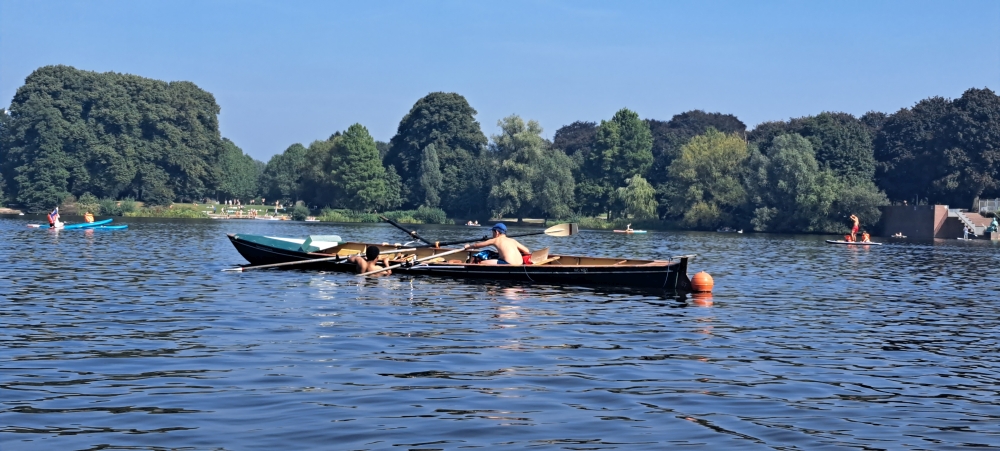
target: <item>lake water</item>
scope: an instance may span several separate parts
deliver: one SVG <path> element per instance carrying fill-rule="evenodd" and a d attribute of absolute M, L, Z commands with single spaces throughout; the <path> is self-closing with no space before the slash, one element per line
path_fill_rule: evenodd
<path fill-rule="evenodd" d="M 828 245 L 818 236 L 660 232 L 631 236 L 589 230 L 567 238 L 534 237 L 521 240 L 533 249 L 547 245 L 556 253 L 658 258 L 695 253 L 690 273 L 706 270 L 716 279 L 712 300 L 572 287 L 505 285 L 395 276 L 372 279 L 333 273 L 270 270 L 236 273 L 220 271 L 245 262 L 226 240 L 226 232 L 296 236 L 335 233 L 354 240 L 402 242 L 406 236 L 389 226 L 276 222 L 115 219 L 130 224 L 128 231 L 35 230 L 24 226 L 41 218 L 0 218 L 0 341 L 0 449 L 9 450 L 493 449 L 930 449 L 1000 446 L 1000 243 L 985 242 L 892 243 L 870 249 Z M 423 236 L 440 239 L 475 238 L 486 230 L 462 227 L 418 226 Z"/>

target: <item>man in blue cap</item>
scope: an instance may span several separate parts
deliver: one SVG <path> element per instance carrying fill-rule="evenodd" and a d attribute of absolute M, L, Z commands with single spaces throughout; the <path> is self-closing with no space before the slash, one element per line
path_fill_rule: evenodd
<path fill-rule="evenodd" d="M 515 240 L 506 236 L 507 230 L 506 226 L 501 223 L 497 223 L 491 229 L 493 238 L 488 240 L 476 243 L 465 245 L 465 249 L 475 249 L 493 245 L 501 257 L 497 260 L 484 260 L 479 264 L 502 264 L 515 265 L 530 264 L 530 257 L 531 251 L 526 247 Z"/>

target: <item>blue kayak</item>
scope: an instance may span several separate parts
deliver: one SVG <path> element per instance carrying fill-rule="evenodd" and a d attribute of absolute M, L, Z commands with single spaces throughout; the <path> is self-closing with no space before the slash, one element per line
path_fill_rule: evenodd
<path fill-rule="evenodd" d="M 93 227 L 86 228 L 86 230 L 124 230 L 128 228 L 128 224 L 124 225 L 104 225 Z"/>
<path fill-rule="evenodd" d="M 70 229 L 91 228 L 105 225 L 112 222 L 114 220 L 111 218 L 103 220 L 97 221 L 90 223 L 81 223 L 65 224 L 63 229 Z M 29 224 L 28 227 L 44 229 L 50 228 L 49 224 L 36 225 L 38 224 Z"/>

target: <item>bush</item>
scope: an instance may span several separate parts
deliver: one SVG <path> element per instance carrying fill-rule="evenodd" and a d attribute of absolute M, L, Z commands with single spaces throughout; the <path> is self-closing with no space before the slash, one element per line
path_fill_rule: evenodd
<path fill-rule="evenodd" d="M 291 215 L 292 219 L 299 221 L 305 220 L 310 214 L 310 210 L 303 205 L 297 204 L 292 210 Z"/>
<path fill-rule="evenodd" d="M 133 205 L 133 211 L 124 212 L 124 216 L 133 217 L 179 218 L 207 218 L 206 213 L 194 207 L 182 207 L 176 208 L 157 206 L 135 209 Z"/>
<path fill-rule="evenodd" d="M 420 206 L 413 216 L 416 220 L 426 224 L 444 224 L 448 221 L 446 214 L 442 209 Z"/>
<path fill-rule="evenodd" d="M 119 201 L 109 198 L 101 199 L 98 203 L 100 211 L 98 214 L 112 216 L 123 216 L 127 213 L 131 213 L 137 211 L 137 205 L 134 199 L 129 197 Z M 96 215 L 99 212 L 95 212 Z"/>
<path fill-rule="evenodd" d="M 97 197 L 87 191 L 79 197 L 76 203 L 77 210 L 80 212 L 91 212 L 95 214 L 100 214 L 100 201 Z"/>

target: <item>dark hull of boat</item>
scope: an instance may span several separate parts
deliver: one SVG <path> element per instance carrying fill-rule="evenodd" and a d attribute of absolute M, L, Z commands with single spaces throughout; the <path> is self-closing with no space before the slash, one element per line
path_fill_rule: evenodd
<path fill-rule="evenodd" d="M 686 273 L 688 257 L 681 257 L 679 261 L 666 264 L 622 266 L 600 265 L 532 265 L 510 266 L 506 265 L 442 264 L 419 265 L 394 269 L 392 274 L 425 275 L 457 279 L 472 279 L 558 285 L 620 287 L 650 289 L 662 289 L 687 292 L 691 290 L 691 283 Z M 240 254 L 253 265 L 260 265 L 317 259 L 331 256 L 324 254 L 299 252 L 276 248 L 242 239 L 235 235 L 229 235 L 229 239 Z M 320 262 L 288 266 L 287 269 L 317 270 L 355 273 L 355 265 L 344 261 L 329 260 Z"/>

